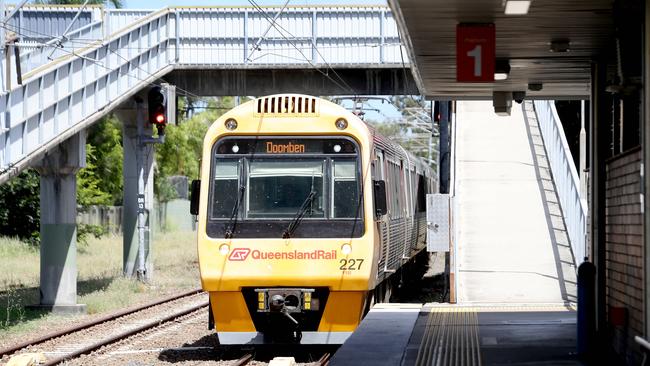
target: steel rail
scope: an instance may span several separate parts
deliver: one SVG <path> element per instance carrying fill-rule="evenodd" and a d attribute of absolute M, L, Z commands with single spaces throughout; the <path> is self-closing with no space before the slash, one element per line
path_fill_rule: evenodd
<path fill-rule="evenodd" d="M 253 360 L 254 356 L 250 353 L 243 356 L 237 360 L 235 361 L 234 366 L 244 366 L 246 365 Z"/>
<path fill-rule="evenodd" d="M 150 322 L 130 330 L 115 335 L 93 344 L 87 346 L 65 355 L 49 360 L 41 365 L 45 366 L 52 366 L 79 356 L 93 351 L 105 346 L 116 342 L 142 332 L 159 326 L 174 319 L 184 316 L 208 306 L 208 302 L 207 301 L 187 309 Z"/>
<path fill-rule="evenodd" d="M 53 339 L 73 333 L 94 326 L 128 315 L 162 304 L 186 297 L 201 293 L 203 289 L 195 289 L 183 293 L 172 296 L 153 302 L 107 315 L 80 325 L 74 326 L 58 331 L 5 348 L 0 351 L 0 358 L 6 355 L 12 354 L 21 349 Z"/>
<path fill-rule="evenodd" d="M 331 354 L 329 353 L 324 353 L 321 358 L 317 361 L 317 365 L 320 366 L 327 366 L 331 357 Z"/>

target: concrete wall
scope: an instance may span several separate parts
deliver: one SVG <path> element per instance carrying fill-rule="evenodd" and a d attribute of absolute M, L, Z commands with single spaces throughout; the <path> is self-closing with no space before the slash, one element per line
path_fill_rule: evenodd
<path fill-rule="evenodd" d="M 190 201 L 186 199 L 175 199 L 168 202 L 162 203 L 157 203 L 155 206 L 156 216 L 154 222 L 154 230 L 173 231 L 188 231 L 196 229 L 193 216 L 189 213 L 190 207 Z"/>
<path fill-rule="evenodd" d="M 122 229 L 122 206 L 88 206 L 83 212 L 79 210 L 78 212 L 77 221 L 78 224 L 95 225 L 105 227 L 110 233 L 121 233 Z"/>
<path fill-rule="evenodd" d="M 189 214 L 189 200 L 183 199 L 176 199 L 163 203 L 155 203 L 154 208 L 155 212 L 153 226 L 153 231 L 173 231 L 180 230 L 184 231 L 195 230 L 194 220 L 192 215 Z M 112 233 L 122 233 L 122 207 L 118 206 L 90 206 L 83 212 L 78 212 L 77 222 L 80 224 L 97 225 L 105 228 Z"/>
<path fill-rule="evenodd" d="M 644 311 L 643 292 L 644 285 L 643 274 L 643 216 L 641 210 L 641 182 L 640 169 L 642 150 L 638 147 L 608 160 L 606 167 L 606 266 L 607 270 L 606 281 L 606 297 L 609 323 L 612 331 L 613 348 L 620 356 L 634 363 L 634 359 L 639 360 L 638 348 L 633 340 L 634 335 L 643 334 Z M 617 324 L 616 318 L 617 312 L 627 315 L 626 324 Z"/>

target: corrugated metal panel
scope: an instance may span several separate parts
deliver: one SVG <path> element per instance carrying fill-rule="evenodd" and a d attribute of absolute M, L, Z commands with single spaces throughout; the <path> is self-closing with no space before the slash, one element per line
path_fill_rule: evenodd
<path fill-rule="evenodd" d="M 58 45 L 60 40 L 55 38 L 42 44 L 36 44 L 32 47 L 25 46 L 21 48 L 20 60 L 22 73 L 27 73 L 55 59 L 75 53 L 79 50 L 87 47 L 94 43 L 102 40 L 103 32 L 103 23 L 100 21 L 89 24 L 67 34 L 65 41 Z"/>
<path fill-rule="evenodd" d="M 188 65 L 209 64 L 227 65 L 238 64 L 280 65 L 291 64 L 339 65 L 362 64 L 401 63 L 396 26 L 391 14 L 384 8 L 362 8 L 358 11 L 347 7 L 329 8 L 291 8 L 284 11 L 271 28 L 270 24 L 278 9 L 269 9 L 264 13 L 256 9 L 234 8 L 227 9 L 207 8 L 185 8 L 177 10 L 180 18 L 179 31 L 180 63 Z M 258 49 L 252 50 L 262 36 Z M 408 62 L 404 51 L 404 61 Z"/>
<path fill-rule="evenodd" d="M 59 6 L 37 7 L 25 6 L 9 21 L 8 26 L 9 29 L 19 33 L 22 42 L 46 42 L 61 35 L 69 25 L 79 10 L 79 7 Z M 85 26 L 95 21 L 101 20 L 101 8 L 97 7 L 88 7 L 82 11 L 70 30 L 75 30 Z M 13 8 L 8 7 L 7 13 Z"/>
<path fill-rule="evenodd" d="M 115 32 L 119 31 L 121 29 L 154 12 L 154 10 L 136 9 L 111 9 L 105 11 L 104 19 L 105 29 L 104 36 L 108 36 Z"/>

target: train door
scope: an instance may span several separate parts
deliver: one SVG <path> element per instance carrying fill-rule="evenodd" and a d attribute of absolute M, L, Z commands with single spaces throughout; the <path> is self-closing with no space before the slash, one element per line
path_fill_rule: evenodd
<path fill-rule="evenodd" d="M 403 219 L 404 235 L 402 247 L 403 247 L 402 254 L 402 261 L 410 259 L 410 244 L 412 236 L 412 199 L 411 201 L 412 188 L 410 176 L 410 160 L 407 153 L 406 157 L 406 161 L 402 160 L 401 163 L 401 175 L 400 177 L 403 183 L 401 187 L 404 187 L 403 193 L 404 197 L 403 214 Z"/>
<path fill-rule="evenodd" d="M 388 215 L 384 215 L 375 219 L 376 230 L 379 234 L 380 244 L 380 248 L 378 268 L 378 276 L 380 276 L 380 272 L 386 272 L 388 250 L 389 234 L 390 236 L 387 223 Z M 379 150 L 375 150 L 376 158 L 374 164 L 375 168 L 376 180 L 381 180 L 386 181 L 385 160 L 383 151 Z M 387 189 L 387 195 L 389 194 L 390 189 Z M 390 202 L 389 198 L 387 197 L 387 202 Z M 388 187 L 389 182 L 386 183 Z"/>

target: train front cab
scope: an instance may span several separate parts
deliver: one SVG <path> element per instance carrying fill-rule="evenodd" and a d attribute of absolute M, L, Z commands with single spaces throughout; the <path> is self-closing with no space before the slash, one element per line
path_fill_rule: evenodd
<path fill-rule="evenodd" d="M 260 98 L 230 111 L 211 126 L 205 138 L 202 166 L 202 183 L 200 189 L 198 240 L 199 263 L 203 288 L 210 294 L 210 318 L 222 344 L 285 342 L 340 344 L 355 330 L 364 314 L 370 289 L 374 288 L 377 270 L 377 239 L 374 227 L 373 186 L 369 171 L 371 137 L 365 124 L 340 106 L 314 98 L 312 113 L 260 113 Z M 343 129 L 338 124 L 342 118 L 346 123 Z"/>

